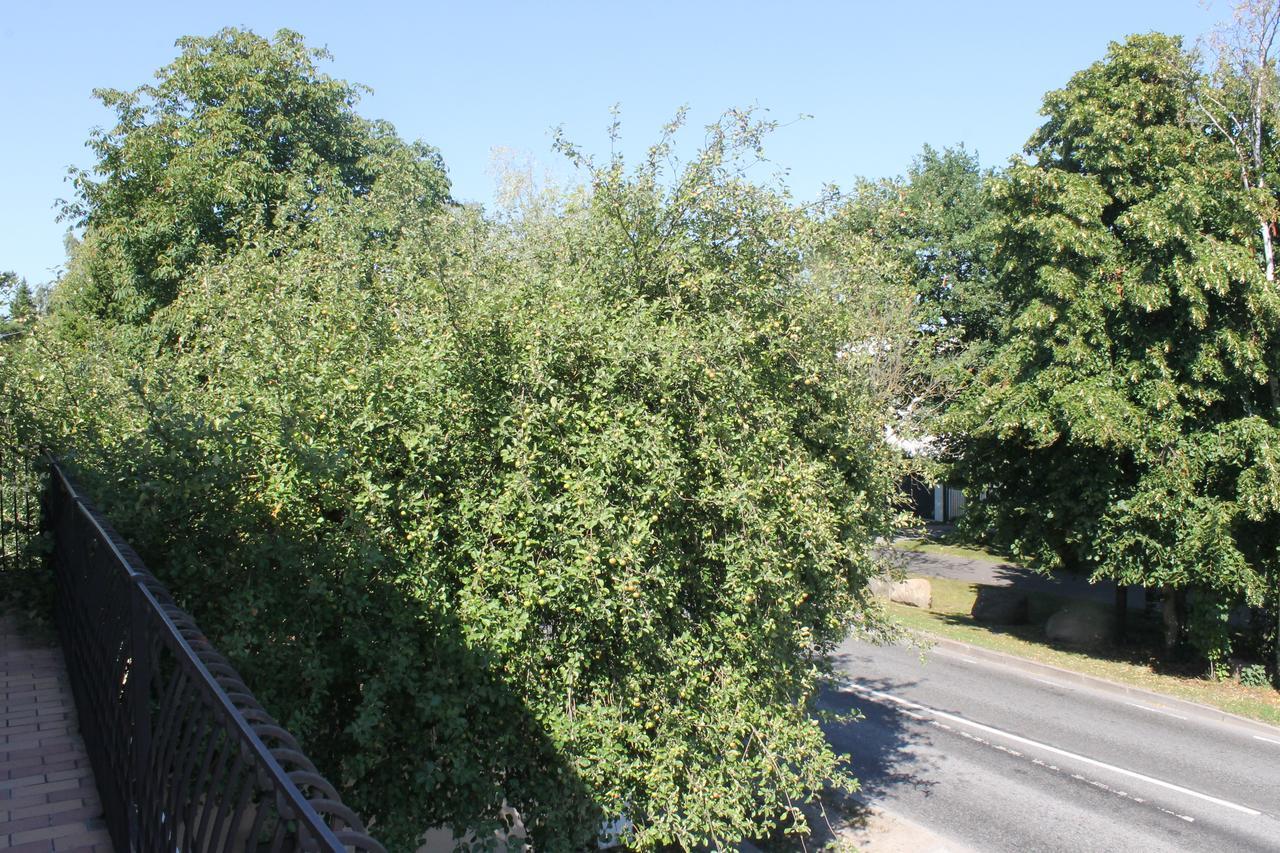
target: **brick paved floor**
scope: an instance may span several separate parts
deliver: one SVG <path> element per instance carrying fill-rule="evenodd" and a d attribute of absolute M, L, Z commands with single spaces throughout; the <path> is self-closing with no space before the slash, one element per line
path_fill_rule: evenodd
<path fill-rule="evenodd" d="M 19 853 L 60 851 L 113 851 L 111 841 L 101 817 L 101 808 L 87 754 L 76 721 L 74 703 L 61 650 L 50 640 L 22 630 L 14 618 L 5 613 L 0 616 L 0 848 Z"/>

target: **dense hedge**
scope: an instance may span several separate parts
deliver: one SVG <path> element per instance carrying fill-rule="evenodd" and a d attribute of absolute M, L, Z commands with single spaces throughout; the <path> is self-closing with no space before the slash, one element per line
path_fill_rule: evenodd
<path fill-rule="evenodd" d="M 596 168 L 569 149 L 588 179 L 581 189 L 496 218 L 442 202 L 421 151 L 385 145 L 367 155 L 372 181 L 326 184 L 323 195 L 266 222 L 241 218 L 173 282 L 172 292 L 125 317 L 84 295 L 114 292 L 94 228 L 124 229 L 100 210 L 52 315 L 3 356 L 0 382 L 20 407 L 23 428 L 66 454 L 91 492 L 277 715 L 387 840 L 403 850 L 430 824 L 483 828 L 506 802 L 520 810 L 541 850 L 588 848 L 605 820 L 628 817 L 637 847 L 728 842 L 770 829 L 825 786 L 852 784 L 810 712 L 827 653 L 852 627 L 879 630 L 879 616 L 864 594 L 874 539 L 889 529 L 897 470 L 883 439 L 883 401 L 849 346 L 870 329 L 856 276 L 807 267 L 818 226 L 783 196 L 744 181 L 738 158 L 757 149 L 764 128 L 735 115 L 713 129 L 702 155 L 677 173 L 663 173 L 664 147 L 630 173 L 617 160 Z"/>

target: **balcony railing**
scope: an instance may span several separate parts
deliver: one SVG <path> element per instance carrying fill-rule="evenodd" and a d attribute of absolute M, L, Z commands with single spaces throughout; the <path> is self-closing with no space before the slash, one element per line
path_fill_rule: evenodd
<path fill-rule="evenodd" d="M 240 677 L 98 511 L 82 496 L 66 473 L 54 463 L 44 495 L 44 526 L 52 542 L 51 559 L 56 586 L 56 618 L 80 721 L 113 843 L 119 851 L 385 851 L 302 752 L 297 742 L 261 707 Z"/>

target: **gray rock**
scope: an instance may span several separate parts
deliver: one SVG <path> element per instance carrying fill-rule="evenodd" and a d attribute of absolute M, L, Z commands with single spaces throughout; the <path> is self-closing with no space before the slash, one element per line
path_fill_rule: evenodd
<path fill-rule="evenodd" d="M 919 578 L 897 582 L 894 586 L 890 594 L 891 601 L 926 609 L 931 606 L 931 585 L 930 580 Z"/>
<path fill-rule="evenodd" d="M 896 602 L 927 609 L 931 604 L 931 583 L 926 579 L 912 579 L 896 581 L 886 575 L 871 579 L 868 583 L 868 588 L 874 596 Z"/>
<path fill-rule="evenodd" d="M 1009 588 L 980 585 L 971 612 L 974 621 L 992 624 L 1011 625 L 1027 624 L 1029 620 L 1029 601 L 1026 593 Z"/>
<path fill-rule="evenodd" d="M 874 597 L 887 599 L 890 598 L 895 582 L 891 578 L 884 576 L 880 576 L 871 579 L 868 583 L 868 589 Z"/>
<path fill-rule="evenodd" d="M 1045 635 L 1050 641 L 1082 646 L 1095 646 L 1106 640 L 1113 628 L 1111 612 L 1084 604 L 1071 604 L 1053 614 L 1045 625 Z"/>

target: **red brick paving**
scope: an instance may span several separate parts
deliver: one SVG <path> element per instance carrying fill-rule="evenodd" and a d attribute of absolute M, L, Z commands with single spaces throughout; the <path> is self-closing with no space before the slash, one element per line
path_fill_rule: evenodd
<path fill-rule="evenodd" d="M 16 853 L 65 853 L 90 851 L 108 853 L 113 849 L 105 824 L 86 750 L 78 730 L 74 702 L 60 648 L 22 631 L 14 617 L 0 614 L 0 848 Z"/>

